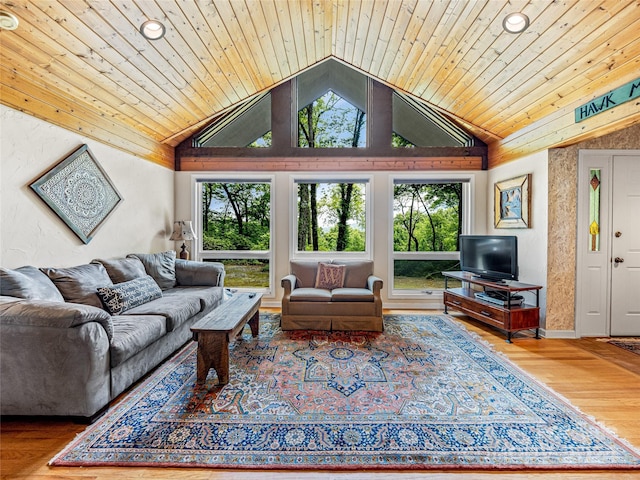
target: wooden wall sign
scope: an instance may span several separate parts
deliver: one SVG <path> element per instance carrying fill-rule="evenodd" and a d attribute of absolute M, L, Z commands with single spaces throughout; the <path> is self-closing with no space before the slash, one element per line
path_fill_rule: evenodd
<path fill-rule="evenodd" d="M 640 79 L 637 79 L 593 100 L 575 109 L 575 122 L 577 123 L 609 109 L 613 108 L 620 104 L 627 102 L 640 96 Z"/>

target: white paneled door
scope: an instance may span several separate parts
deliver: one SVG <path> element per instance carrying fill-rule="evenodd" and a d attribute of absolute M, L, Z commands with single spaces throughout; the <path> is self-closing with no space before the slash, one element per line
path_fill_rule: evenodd
<path fill-rule="evenodd" d="M 611 246 L 611 327 L 610 336 L 640 336 L 640 156 L 623 156 L 614 155 L 613 160 L 613 182 L 611 186 L 613 207 L 612 211 Z"/>

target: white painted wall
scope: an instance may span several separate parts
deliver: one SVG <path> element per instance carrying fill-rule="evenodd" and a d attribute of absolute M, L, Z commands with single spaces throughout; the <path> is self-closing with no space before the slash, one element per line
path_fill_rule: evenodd
<path fill-rule="evenodd" d="M 518 236 L 519 270 L 519 280 L 526 283 L 541 285 L 545 288 L 540 291 L 541 322 L 544 326 L 546 305 L 547 265 L 548 218 L 548 152 L 546 150 L 495 168 L 488 172 L 487 195 L 486 209 L 487 213 L 487 234 L 514 235 Z M 523 229 L 494 229 L 494 183 L 509 179 L 529 173 L 533 174 L 530 186 L 531 203 L 530 218 L 531 228 Z"/>
<path fill-rule="evenodd" d="M 0 266 L 15 268 L 23 265 L 67 267 L 89 262 L 95 258 L 117 258 L 129 253 L 152 253 L 174 248 L 174 243 L 168 241 L 174 217 L 174 175 L 173 171 L 10 108 L 0 105 Z M 29 185 L 78 148 L 85 143 L 115 185 L 123 200 L 98 230 L 89 244 L 85 245 L 47 205 L 33 192 Z"/>

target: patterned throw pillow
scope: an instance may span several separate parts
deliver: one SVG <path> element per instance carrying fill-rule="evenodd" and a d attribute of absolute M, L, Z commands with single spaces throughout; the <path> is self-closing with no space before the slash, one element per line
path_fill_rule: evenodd
<path fill-rule="evenodd" d="M 148 302 L 155 299 L 162 297 L 162 291 L 154 279 L 150 275 L 145 276 L 129 281 L 109 286 L 98 288 L 97 294 L 101 299 L 106 309 L 113 315 L 118 315 L 130 309 Z"/>
<path fill-rule="evenodd" d="M 315 288 L 318 288 L 332 290 L 338 288 L 342 288 L 344 281 L 346 268 L 345 265 L 338 265 L 322 263 L 319 263 L 316 277 Z"/>

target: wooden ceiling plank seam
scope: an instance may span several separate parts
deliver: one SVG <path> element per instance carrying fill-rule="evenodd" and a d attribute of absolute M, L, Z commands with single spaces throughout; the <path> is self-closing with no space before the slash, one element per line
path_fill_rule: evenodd
<path fill-rule="evenodd" d="M 358 31 L 361 25 L 360 16 L 361 6 L 362 2 L 358 0 L 351 0 L 348 5 L 347 22 L 347 30 L 345 38 L 345 51 L 343 60 L 352 66 L 354 63 L 354 56 L 356 44 L 358 36 Z"/>
<path fill-rule="evenodd" d="M 505 131 L 512 129 L 517 123 L 525 120 L 529 117 L 532 106 L 541 111 L 537 116 L 542 116 L 567 103 L 573 101 L 571 94 L 594 79 L 589 77 L 602 63 L 594 62 L 592 58 L 606 58 L 606 64 L 620 49 L 621 41 L 617 38 L 626 35 L 637 40 L 637 23 L 640 19 L 633 19 L 622 10 L 620 17 L 624 23 L 618 23 L 614 29 L 618 32 L 611 37 L 609 42 L 603 43 L 601 40 L 609 28 L 605 23 L 580 41 L 573 49 L 565 51 L 552 62 L 546 66 L 545 75 L 548 79 L 543 84 L 535 83 L 532 78 L 523 83 L 520 91 L 523 97 L 516 97 L 512 94 L 507 96 L 515 114 L 510 114 L 508 118 L 500 111 L 495 117 L 485 113 L 477 116 L 483 121 L 491 122 L 493 128 Z M 640 51 L 640 47 L 637 42 L 623 46 L 624 50 L 630 48 L 637 55 Z M 606 70 L 611 70 L 607 65 Z M 578 76 L 575 72 L 581 72 Z"/>
<path fill-rule="evenodd" d="M 261 4 L 260 0 L 245 0 L 246 13 L 253 25 L 256 38 L 262 49 L 262 51 L 268 66 L 274 83 L 281 81 L 287 74 L 281 70 L 272 37 L 269 33 L 268 25 Z"/>
<path fill-rule="evenodd" d="M 253 86 L 249 91 L 260 91 L 263 87 L 263 82 L 247 40 L 237 18 L 229 0 L 217 0 L 208 5 L 216 10 L 217 14 L 214 18 L 217 20 L 216 33 L 219 39 L 223 36 L 224 40 L 220 42 L 224 49 L 231 49 L 235 50 L 237 59 L 246 69 Z"/>
<path fill-rule="evenodd" d="M 348 0 L 336 0 L 334 4 L 334 15 L 333 38 L 333 55 L 340 59 L 344 60 L 346 53 L 346 43 L 348 27 Z"/>
<path fill-rule="evenodd" d="M 308 67 L 311 63 L 307 56 L 307 48 L 306 33 L 303 25 L 302 24 L 302 17 L 300 9 L 299 2 L 295 0 L 282 3 L 287 6 L 288 16 L 291 24 L 294 41 L 296 48 L 297 56 L 300 70 Z"/>
<path fill-rule="evenodd" d="M 256 11 L 250 11 L 245 0 L 235 0 L 229 3 L 234 13 L 234 18 L 246 42 L 246 46 L 256 68 L 258 79 L 259 90 L 263 90 L 276 83 L 280 80 L 279 73 L 274 76 L 274 71 L 279 70 L 278 68 L 272 68 L 272 61 L 277 65 L 273 54 L 269 55 L 269 52 L 264 49 L 268 47 L 267 42 L 261 41 L 258 31 L 255 27 L 254 16 L 258 16 L 261 12 L 261 8 Z"/>
<path fill-rule="evenodd" d="M 321 57 L 316 56 L 316 45 L 318 41 L 317 35 L 318 33 L 315 23 L 315 19 L 313 13 L 313 0 L 300 0 L 299 4 L 300 12 L 300 16 L 305 35 L 305 39 L 306 55 L 308 64 L 315 64 Z"/>
<path fill-rule="evenodd" d="M 614 70 L 610 70 L 606 61 L 598 63 L 602 66 L 601 73 L 601 77 L 592 80 L 588 83 L 585 81 L 577 85 L 573 83 L 573 79 L 569 80 L 567 86 L 571 91 L 557 100 L 562 100 L 562 105 L 546 105 L 541 103 L 538 105 L 529 106 L 530 109 L 544 109 L 546 115 L 542 116 L 538 115 L 539 118 L 544 118 L 555 111 L 568 105 L 572 105 L 574 109 L 578 106 L 586 102 L 590 99 L 606 93 L 616 86 L 620 86 L 637 79 L 640 68 L 640 57 L 636 54 Z M 532 122 L 531 116 L 527 116 L 523 119 L 520 119 L 518 123 L 510 123 L 508 128 L 503 129 L 510 132 L 510 135 Z M 633 42 L 637 50 L 640 46 L 640 37 Z"/>
<path fill-rule="evenodd" d="M 300 47 L 296 41 L 294 36 L 291 15 L 288 6 L 288 2 L 283 1 L 281 2 L 273 2 L 272 7 L 276 13 L 276 17 L 282 33 L 282 37 L 289 64 L 290 64 L 292 74 L 299 71 L 304 68 L 299 55 L 299 49 Z"/>
<path fill-rule="evenodd" d="M 481 42 L 485 48 L 478 58 L 473 59 L 469 69 L 459 83 L 453 86 L 451 90 L 445 92 L 441 89 L 435 93 L 432 100 L 440 103 L 445 108 L 456 111 L 460 108 L 465 108 L 468 102 L 472 100 L 479 100 L 493 92 L 492 86 L 501 81 L 501 75 L 508 63 L 503 60 L 504 52 L 514 45 L 518 45 L 520 51 L 526 51 L 527 46 L 533 41 L 535 33 L 530 29 L 519 35 L 515 35 L 504 31 L 500 22 L 496 22 L 490 25 L 486 35 Z M 500 72 L 497 77 L 492 79 L 486 72 L 494 70 Z M 542 13 L 552 7 L 550 3 L 538 3 L 533 6 L 548 6 Z M 535 23 L 540 20 L 540 16 L 536 17 L 530 13 L 531 17 Z M 505 9 L 497 20 L 503 17 L 507 11 Z M 479 82 L 477 78 L 484 78 L 484 82 Z M 526 63 L 527 59 L 523 57 L 522 62 Z M 459 115 L 464 118 L 470 118 L 464 115 Z M 485 85 L 491 80 L 490 86 Z M 568 5 L 568 0 L 562 4 Z M 457 95 L 463 97 L 453 98 Z M 570 0 L 574 2 L 579 0 Z"/>
<path fill-rule="evenodd" d="M 174 49 L 184 55 L 193 74 L 199 78 L 202 83 L 204 90 L 199 93 L 201 98 L 207 102 L 209 112 L 218 110 L 229 104 L 237 102 L 242 96 L 237 93 L 232 82 L 215 60 L 215 55 L 204 42 L 199 28 L 203 23 L 197 24 L 198 19 L 202 20 L 201 16 L 193 18 L 193 10 L 188 11 L 188 5 L 195 7 L 190 1 L 174 5 L 175 8 L 169 8 L 170 4 L 166 1 L 159 4 L 161 14 L 166 18 L 171 18 L 172 30 L 172 36 L 170 40 Z M 178 38 L 178 42 L 171 41 Z M 180 4 L 186 9 L 180 8 Z"/>
<path fill-rule="evenodd" d="M 583 17 L 578 19 L 572 14 L 571 18 L 577 22 L 572 29 L 578 30 L 575 36 L 571 36 L 571 45 L 559 45 L 558 39 L 561 34 L 550 34 L 550 24 L 545 30 L 548 34 L 539 36 L 528 45 L 514 43 L 502 53 L 501 57 L 505 65 L 501 70 L 497 62 L 488 68 L 483 73 L 476 81 L 479 91 L 487 92 L 488 94 L 479 99 L 474 99 L 466 104 L 460 114 L 468 118 L 475 117 L 485 111 L 488 105 L 495 101 L 496 90 L 501 90 L 501 96 L 511 94 L 510 85 L 514 86 L 513 91 L 521 91 L 523 83 L 532 77 L 523 74 L 520 62 L 534 62 L 541 65 L 540 72 L 544 72 L 543 78 L 537 77 L 539 81 L 546 83 L 551 76 L 548 71 L 548 64 L 556 60 L 565 51 L 575 51 L 579 44 L 582 35 L 586 35 L 593 30 L 587 26 L 587 20 L 593 12 L 600 13 L 596 5 L 589 13 L 585 8 Z M 493 90 L 489 95 L 489 84 Z"/>
<path fill-rule="evenodd" d="M 178 114 L 183 122 L 193 121 L 202 112 L 198 104 L 191 98 L 197 98 L 198 94 L 190 85 L 185 83 L 182 71 L 189 69 L 181 59 L 176 59 L 175 63 L 164 57 L 158 50 L 158 43 L 154 45 L 140 34 L 138 30 L 138 25 L 147 18 L 137 7 L 135 3 L 128 1 L 120 4 L 120 9 L 113 1 L 108 8 L 106 2 L 97 2 L 90 4 L 91 9 L 102 22 L 97 24 L 102 28 L 102 23 L 107 24 L 117 34 L 109 37 L 113 44 L 107 42 L 111 48 L 105 50 L 106 53 L 122 55 L 123 60 L 120 64 L 124 68 L 135 67 L 144 77 L 134 82 L 135 86 L 144 90 L 153 91 L 159 102 L 156 112 L 164 112 Z M 165 39 L 159 39 L 160 45 L 168 45 Z M 173 104 L 170 99 L 174 100 Z"/>
<path fill-rule="evenodd" d="M 167 118 L 178 124 L 193 119 L 198 109 L 195 103 L 191 102 L 188 92 L 183 93 L 175 88 L 174 84 L 165 74 L 169 71 L 166 60 L 158 55 L 151 58 L 142 53 L 149 44 L 139 33 L 136 27 L 124 16 L 119 16 L 118 20 L 124 23 L 128 27 L 120 29 L 111 23 L 115 21 L 113 15 L 110 19 L 105 17 L 103 12 L 90 5 L 88 9 L 84 9 L 74 12 L 80 23 L 85 26 L 88 31 L 94 32 L 96 39 L 94 44 L 89 47 L 115 69 L 123 74 L 122 78 L 114 79 L 121 88 L 129 88 L 136 92 L 141 98 L 140 102 L 154 109 L 154 115 Z M 171 89 L 181 95 L 172 109 L 167 99 L 171 97 L 166 89 Z M 70 2 L 70 8 L 81 7 L 80 3 Z M 159 76 L 152 80 L 148 74 L 155 71 Z M 110 13 L 120 12 L 115 7 Z M 165 73 L 160 72 L 165 65 Z M 165 81 L 159 82 L 160 77 Z M 153 52 L 152 48 L 147 51 Z"/>
<path fill-rule="evenodd" d="M 380 72 L 385 55 L 391 41 L 391 37 L 395 27 L 395 23 L 399 13 L 402 3 L 398 1 L 394 2 L 388 2 L 384 11 L 379 34 L 371 55 L 371 60 L 368 65 L 363 64 L 363 68 L 370 72 L 372 76 L 382 79 L 383 78 Z"/>
<path fill-rule="evenodd" d="M 83 103 L 99 111 L 104 115 L 125 119 L 129 117 L 131 126 L 135 126 L 144 114 L 132 108 L 119 97 L 107 90 L 92 85 L 90 79 L 86 78 L 81 75 L 68 75 L 68 70 L 59 66 L 50 55 L 43 52 L 23 38 L 16 47 L 22 53 L 16 53 L 11 43 L 14 39 L 8 38 L 3 43 L 3 47 L 0 56 L 7 65 L 15 65 L 14 69 L 26 79 L 36 79 L 41 83 L 64 92 L 79 104 Z M 158 123 L 153 119 L 148 119 L 148 123 L 156 128 L 159 132 L 170 131 L 163 123 Z M 26 57 L 24 47 L 28 48 L 28 53 Z M 23 70 L 26 66 L 30 70 Z M 27 80 L 32 82 L 36 80 Z"/>
<path fill-rule="evenodd" d="M 42 61 L 38 61 L 28 64 L 34 70 L 39 67 L 39 73 L 48 78 L 55 84 L 61 81 L 74 86 L 83 92 L 82 96 L 92 96 L 104 99 L 104 104 L 123 114 L 122 104 L 127 106 L 129 113 L 140 121 L 140 117 L 146 118 L 150 123 L 154 123 L 154 119 L 147 116 L 142 109 L 136 108 L 138 104 L 146 104 L 141 99 L 126 90 L 114 79 L 101 75 L 101 71 L 80 58 L 74 53 L 68 50 L 55 52 L 54 48 L 61 48 L 53 39 L 29 20 L 40 19 L 40 23 L 47 21 L 37 15 L 50 18 L 38 9 L 27 11 L 20 11 L 20 17 L 23 21 L 23 28 L 7 38 L 7 44 L 21 40 L 14 50 L 22 55 L 27 50 L 34 55 L 41 57 Z M 24 37 L 25 31 L 37 45 Z M 97 84 L 95 80 L 96 76 L 102 80 L 102 84 Z M 62 28 L 58 23 L 52 20 L 57 28 Z M 88 104 L 94 103 L 87 99 Z M 73 75 L 68 74 L 72 71 Z"/>
<path fill-rule="evenodd" d="M 219 15 L 217 11 L 211 4 L 205 5 L 200 1 L 195 2 L 182 2 L 183 8 L 194 8 L 193 14 L 194 18 L 200 19 L 203 23 L 203 33 L 206 26 L 208 36 L 201 40 L 210 52 L 216 52 L 217 56 L 217 64 L 224 74 L 229 78 L 229 82 L 233 85 L 234 90 L 240 99 L 249 97 L 255 91 L 256 87 L 251 76 L 233 42 L 225 28 L 221 23 Z M 197 12 L 201 12 L 199 17 Z"/>
<path fill-rule="evenodd" d="M 360 6 L 360 17 L 354 43 L 354 50 L 352 56 L 351 64 L 357 66 L 361 65 L 363 56 L 366 49 L 366 40 L 368 36 L 371 24 L 374 2 L 375 1 L 363 1 Z"/>
<path fill-rule="evenodd" d="M 415 7 L 413 16 L 401 43 L 398 56 L 402 60 L 394 63 L 388 74 L 388 80 L 407 90 L 407 69 L 412 69 L 423 55 L 431 58 L 435 55 L 434 34 L 435 30 L 446 14 L 458 0 L 449 0 L 445 2 L 434 2 L 419 0 Z"/>
<path fill-rule="evenodd" d="M 151 66 L 143 71 L 150 82 L 161 87 L 165 95 L 164 99 L 165 107 L 171 109 L 183 105 L 191 115 L 191 122 L 208 113 L 206 105 L 210 100 L 201 96 L 207 92 L 206 86 L 194 73 L 192 67 L 173 46 L 181 40 L 179 35 L 169 30 L 170 40 L 165 36 L 160 39 L 152 41 L 145 38 L 138 31 L 139 26 L 148 19 L 158 16 L 165 17 L 161 9 L 151 15 L 140 9 L 136 1 L 126 0 L 112 0 L 115 8 L 129 24 L 129 28 L 113 26 L 138 53 L 127 60 L 132 63 L 139 61 L 147 63 Z M 105 16 L 104 10 L 106 3 L 97 2 L 100 8 L 95 7 L 101 15 Z M 150 1 L 145 3 L 148 9 L 158 4 Z M 184 56 L 189 56 L 191 50 L 187 49 Z"/>
<path fill-rule="evenodd" d="M 34 97 L 19 91 L 8 89 L 6 85 L 0 85 L 0 94 L 3 104 L 51 123 L 127 152 L 173 168 L 173 151 L 150 138 L 137 135 L 134 140 L 129 139 L 126 135 L 136 134 L 126 125 L 118 126 L 114 123 L 110 123 L 104 117 L 96 116 L 97 126 L 88 120 L 92 114 L 89 110 L 80 118 L 66 111 L 58 106 L 49 104 L 41 99 L 42 95 Z"/>
<path fill-rule="evenodd" d="M 279 63 L 279 68 L 283 79 L 290 76 L 294 73 L 297 63 L 295 48 L 291 49 L 291 42 L 284 41 L 284 35 L 278 19 L 277 12 L 273 2 L 259 2 L 270 35 L 276 58 Z"/>
<path fill-rule="evenodd" d="M 402 0 L 402 5 L 400 9 L 390 38 L 379 69 L 378 76 L 388 79 L 392 83 L 394 82 L 388 76 L 389 72 L 396 61 L 403 41 L 406 37 L 408 28 L 413 17 L 417 0 Z"/>
<path fill-rule="evenodd" d="M 455 27 L 450 30 L 452 38 L 447 49 L 429 61 L 429 75 L 424 76 L 424 62 L 421 58 L 414 64 L 406 82 L 406 88 L 413 91 L 417 90 L 421 82 L 423 92 L 429 92 L 431 85 L 438 86 L 442 84 L 456 65 L 455 59 L 465 53 L 469 49 L 474 37 L 479 37 L 481 30 L 478 28 L 474 28 L 474 24 L 478 23 L 482 13 L 487 9 L 489 4 L 487 0 L 472 2 L 465 2 L 465 9 L 456 20 Z"/>
<path fill-rule="evenodd" d="M 331 42 L 332 38 L 332 15 L 333 7 L 332 3 L 327 1 L 315 0 L 312 5 L 312 12 L 315 31 L 316 35 L 315 50 L 315 59 L 321 59 L 326 58 L 332 54 Z"/>
<path fill-rule="evenodd" d="M 374 53 L 380 40 L 380 35 L 385 17 L 385 13 L 389 4 L 386 2 L 370 2 L 373 8 L 370 15 L 369 25 L 367 35 L 364 39 L 364 46 L 361 58 L 354 60 L 354 65 L 364 71 L 370 71 L 370 68 Z M 374 44 L 374 48 L 370 47 Z"/>
<path fill-rule="evenodd" d="M 144 2 L 145 8 L 137 7 L 148 18 L 159 18 L 168 20 L 171 27 L 163 39 L 171 44 L 171 50 L 180 56 L 187 68 L 180 73 L 183 81 L 191 87 L 197 94 L 192 99 L 204 113 L 217 110 L 229 103 L 233 103 L 233 99 L 228 97 L 226 93 L 229 89 L 233 90 L 226 77 L 221 74 L 216 74 L 215 69 L 211 72 L 202 60 L 198 50 L 202 53 L 205 47 L 189 20 L 177 4 L 173 5 L 168 2 L 155 3 L 151 2 Z M 170 50 L 166 49 L 158 49 L 161 55 Z M 220 88 L 210 88 L 217 83 Z"/>
<path fill-rule="evenodd" d="M 466 52 L 463 56 L 459 57 L 459 63 L 446 80 L 447 91 L 443 94 L 445 100 L 438 100 L 438 91 L 443 89 L 442 84 L 436 89 L 430 89 L 434 92 L 428 95 L 416 89 L 416 93 L 421 95 L 426 100 L 436 103 L 448 111 L 452 111 L 451 104 L 460 98 L 450 99 L 457 95 L 467 98 L 477 93 L 469 87 L 476 75 L 480 74 L 497 56 L 495 46 L 498 41 L 508 42 L 501 25 L 501 19 L 507 14 L 513 11 L 517 11 L 524 7 L 527 0 L 514 0 L 507 2 L 494 2 L 493 14 L 488 15 L 489 23 L 481 22 L 482 33 Z"/>

